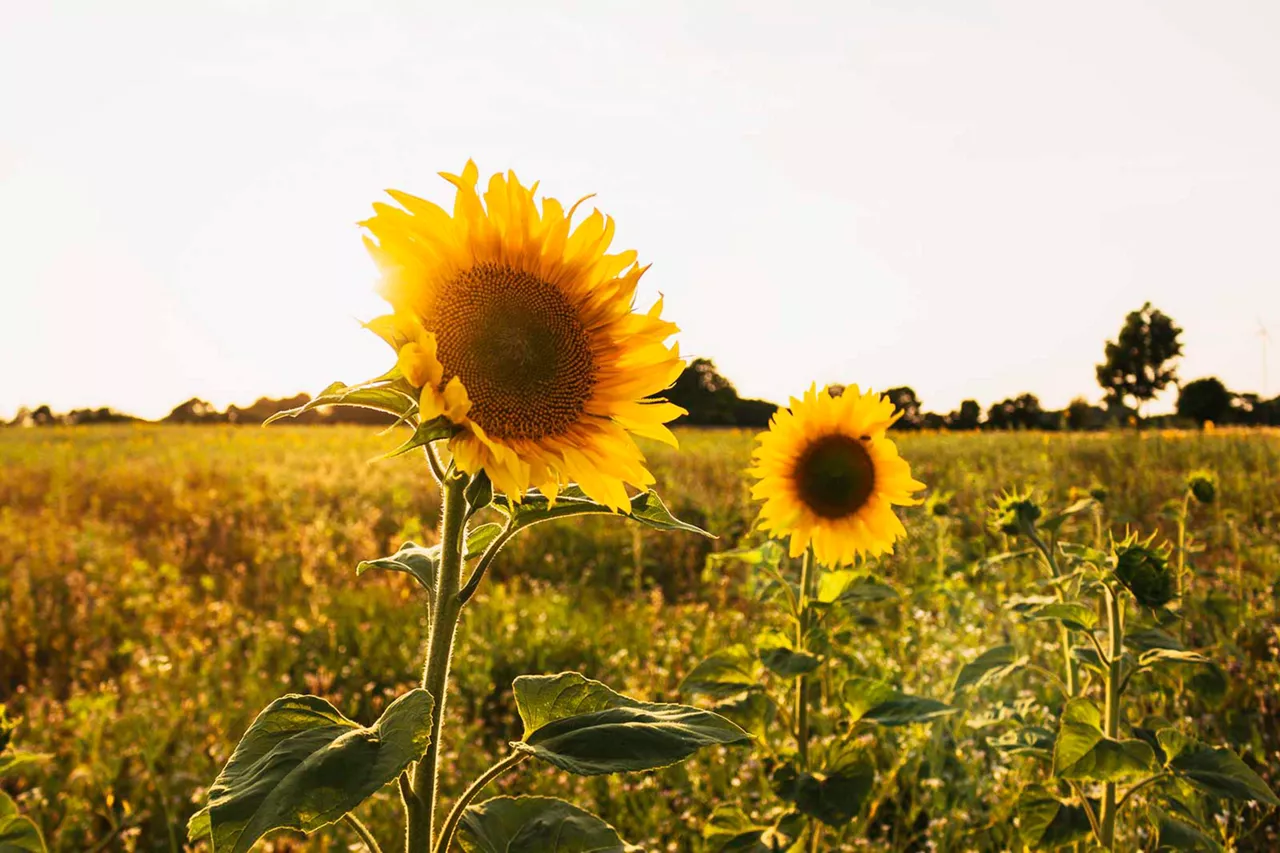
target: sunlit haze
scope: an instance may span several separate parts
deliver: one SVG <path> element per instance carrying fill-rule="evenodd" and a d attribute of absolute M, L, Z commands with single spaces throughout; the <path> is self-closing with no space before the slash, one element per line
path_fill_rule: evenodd
<path fill-rule="evenodd" d="M 6 3 L 0 15 L 0 417 L 46 402 L 56 410 L 103 405 L 154 418 L 193 395 L 222 406 L 369 378 L 391 366 L 392 353 L 357 322 L 383 312 L 357 223 L 389 187 L 449 203 L 452 189 L 434 174 L 475 158 L 483 175 L 508 168 L 562 200 L 586 195 L 618 221 L 616 248 L 636 248 L 648 263 L 640 306 L 665 293 L 665 314 L 681 325 L 681 353 L 712 358 L 744 395 L 782 400 L 815 381 L 913 386 L 927 409 L 946 412 L 966 397 L 989 403 L 1028 390 L 1056 408 L 1078 395 L 1099 399 L 1093 368 L 1127 312 L 1149 299 L 1184 327 L 1183 380 L 1216 374 L 1235 390 L 1264 390 L 1261 324 L 1272 329 L 1271 395 L 1280 390 L 1280 3 L 1126 2 L 804 3 L 791 10 L 777 3 L 384 4 Z"/>

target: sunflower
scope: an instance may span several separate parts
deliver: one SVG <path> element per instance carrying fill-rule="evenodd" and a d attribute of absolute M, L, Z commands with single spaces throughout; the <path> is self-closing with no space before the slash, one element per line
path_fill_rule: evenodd
<path fill-rule="evenodd" d="M 639 267 L 634 250 L 608 254 L 616 226 L 597 210 L 573 227 L 576 204 L 567 211 L 554 199 L 533 200 L 536 186 L 524 187 L 512 173 L 493 175 L 483 196 L 477 192 L 478 169 L 469 161 L 460 176 L 441 173 L 457 190 L 452 215 L 435 204 L 398 191 L 388 191 L 398 206 L 376 203 L 374 216 L 361 224 L 372 234 L 364 239 L 382 274 L 379 290 L 394 312 L 369 324 L 397 349 L 399 371 L 419 391 L 422 420 L 445 416 L 460 429 L 448 443 L 456 466 L 467 474 L 485 470 L 496 487 L 518 501 L 531 485 L 553 498 L 563 486 L 575 481 L 589 497 L 616 510 L 628 506 L 627 483 L 642 489 L 654 482 L 633 434 L 677 444 L 666 424 L 685 411 L 654 396 L 669 387 L 684 367 L 676 346 L 664 343 L 678 328 L 661 317 L 661 298 L 644 314 L 633 311 L 636 287 L 646 267 Z"/>
<path fill-rule="evenodd" d="M 790 556 L 800 556 L 811 543 L 817 561 L 830 566 L 850 563 L 858 554 L 886 554 L 906 531 L 891 506 L 919 504 L 912 494 L 925 486 L 912 478 L 909 467 L 885 432 L 898 419 L 888 398 L 850 386 L 838 397 L 812 386 L 800 401 L 792 397 L 790 409 L 777 411 L 767 431 L 759 435 L 751 474 L 759 479 L 752 491 L 752 497 L 765 501 L 760 514 L 761 527 L 781 536 L 790 535 Z"/>

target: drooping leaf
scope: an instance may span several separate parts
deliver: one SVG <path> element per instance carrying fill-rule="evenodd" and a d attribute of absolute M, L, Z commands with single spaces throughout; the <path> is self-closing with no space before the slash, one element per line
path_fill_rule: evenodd
<path fill-rule="evenodd" d="M 1029 621 L 1054 621 L 1062 623 L 1071 630 L 1088 632 L 1092 630 L 1098 625 L 1098 616 L 1095 608 L 1076 602 L 1054 602 L 1036 607 L 1028 611 L 1023 617 Z"/>
<path fill-rule="evenodd" d="M 936 700 L 904 694 L 886 683 L 875 679 L 863 677 L 852 677 L 842 687 L 841 696 L 851 722 L 865 720 L 887 726 L 896 726 L 933 721 L 941 717 L 956 713 L 958 709 Z"/>
<path fill-rule="evenodd" d="M 193 840 L 208 832 L 215 852 L 246 853 L 263 834 L 281 827 L 308 832 L 338 820 L 392 780 L 423 754 L 429 741 L 432 700 L 427 691 L 416 688 L 395 700 L 372 727 L 361 727 L 320 697 L 290 695 L 274 701 L 255 719 L 210 789 L 207 816 L 196 815 L 187 827 Z"/>
<path fill-rule="evenodd" d="M 1159 740 L 1169 758 L 1166 766 L 1173 773 L 1203 791 L 1217 797 L 1258 802 L 1270 806 L 1280 806 L 1280 800 L 1263 779 L 1252 770 L 1231 750 L 1224 748 L 1213 748 L 1178 733 L 1171 729 L 1164 729 L 1159 732 Z"/>
<path fill-rule="evenodd" d="M 8 794 L 0 789 L 0 853 L 46 853 L 47 848 L 39 829 L 34 822 L 20 814 L 15 803 Z"/>
<path fill-rule="evenodd" d="M 1018 657 L 1013 645 L 1002 645 L 983 652 L 977 659 L 963 666 L 953 686 L 953 691 L 957 692 L 972 687 L 977 687 L 997 681 L 1016 671 L 1025 665 L 1026 659 Z"/>
<path fill-rule="evenodd" d="M 1124 639 L 1124 645 L 1142 652 L 1154 649 L 1166 649 L 1180 651 L 1185 648 L 1177 638 L 1158 628 L 1150 628 L 1126 632 Z"/>
<path fill-rule="evenodd" d="M 786 678 L 792 678 L 815 671 L 821 663 L 819 658 L 807 652 L 794 649 L 792 641 L 784 634 L 774 631 L 765 631 L 757 639 L 756 646 L 759 659 L 771 672 Z"/>
<path fill-rule="evenodd" d="M 1050 850 L 1073 844 L 1088 838 L 1093 829 L 1083 806 L 1068 804 L 1060 801 L 1041 785 L 1030 785 L 1021 792 L 1016 806 L 1019 834 L 1024 844 L 1034 849 Z"/>
<path fill-rule="evenodd" d="M 1210 663 L 1210 659 L 1200 653 L 1187 650 L 1177 650 L 1161 648 L 1154 648 L 1142 653 L 1138 659 L 1138 668 L 1145 669 L 1163 663 L 1199 664 Z"/>
<path fill-rule="evenodd" d="M 823 572 L 819 577 L 816 599 L 821 604 L 836 604 L 851 605 L 900 599 L 901 595 L 895 588 L 871 575 L 848 569 Z"/>
<path fill-rule="evenodd" d="M 1116 740 L 1106 737 L 1101 726 L 1101 713 L 1089 700 L 1073 698 L 1064 708 L 1060 722 L 1060 728 L 1054 751 L 1054 774 L 1062 778 L 1101 781 L 1114 781 L 1144 775 L 1155 767 L 1155 757 L 1150 745 L 1139 739 Z"/>
<path fill-rule="evenodd" d="M 714 539 L 714 535 L 694 525 L 680 520 L 671 514 L 656 491 L 650 490 L 631 497 L 629 509 L 622 513 L 615 513 L 609 508 L 592 500 L 577 485 L 570 485 L 556 496 L 554 503 L 536 490 L 529 490 L 518 504 L 505 495 L 495 495 L 491 504 L 512 518 L 517 527 L 525 527 L 553 519 L 588 514 L 618 514 L 657 530 L 690 532 Z"/>
<path fill-rule="evenodd" d="M 1093 507 L 1097 502 L 1089 496 L 1076 501 L 1057 513 L 1041 520 L 1038 525 L 1043 529 L 1055 532 L 1070 518 Z"/>
<path fill-rule="evenodd" d="M 697 664 L 681 682 L 678 692 L 688 695 L 706 695 L 722 698 L 758 687 L 759 666 L 756 658 L 746 646 L 737 644 L 719 651 Z"/>
<path fill-rule="evenodd" d="M 443 414 L 433 419 L 417 424 L 414 431 L 413 435 L 397 448 L 385 454 L 383 458 L 391 458 L 402 455 L 416 448 L 425 446 L 435 441 L 450 438 L 457 433 L 458 427 Z"/>
<path fill-rule="evenodd" d="M 284 418 L 293 418 L 320 407 L 329 406 L 346 406 L 372 409 L 404 418 L 410 417 L 417 411 L 418 405 L 413 389 L 402 380 L 396 369 L 378 379 L 352 386 L 337 382 L 332 383 L 306 403 L 298 407 L 278 412 L 267 418 L 263 425 L 268 425 Z"/>
<path fill-rule="evenodd" d="M 775 540 L 767 540 L 756 547 L 730 550 L 712 554 L 708 556 L 708 561 L 714 564 L 725 562 L 740 562 L 746 565 L 758 567 L 766 566 L 776 570 L 786 556 L 786 549 L 781 543 Z"/>
<path fill-rule="evenodd" d="M 47 762 L 53 759 L 53 755 L 46 753 L 40 753 L 24 750 L 9 748 L 0 753 L 0 777 L 17 773 L 23 769 Z"/>
<path fill-rule="evenodd" d="M 753 737 L 762 740 L 767 737 L 769 728 L 777 714 L 777 706 L 764 690 L 751 690 L 725 699 L 715 704 L 712 710 L 733 722 Z"/>
<path fill-rule="evenodd" d="M 641 850 L 624 842 L 613 827 L 600 818 L 560 799 L 547 797 L 525 796 L 520 797 L 500 796 L 466 808 L 459 823 L 458 841 L 465 853 L 632 853 Z"/>
<path fill-rule="evenodd" d="M 402 544 L 395 554 L 374 560 L 360 562 L 355 569 L 358 576 L 371 569 L 378 569 L 406 573 L 415 578 L 421 586 L 429 592 L 433 589 L 434 581 L 440 556 L 440 549 L 438 545 L 427 547 L 420 546 L 410 541 Z"/>
<path fill-rule="evenodd" d="M 797 810 L 816 819 L 829 826 L 840 827 L 848 823 L 859 814 L 871 791 L 875 780 L 875 767 L 862 756 L 852 753 L 844 753 L 819 772 L 798 774 L 790 791 L 784 798 L 794 803 Z"/>
<path fill-rule="evenodd" d="M 1223 848 L 1217 841 L 1204 832 L 1203 828 L 1159 810 L 1152 809 L 1150 816 L 1157 827 L 1156 851 L 1178 851 L 1178 853 L 1222 853 Z"/>
<path fill-rule="evenodd" d="M 683 761 L 703 746 L 745 743 L 751 737 L 735 724 L 713 712 L 676 704 L 646 703 L 620 695 L 604 685 L 573 671 L 549 676 L 519 676 L 514 683 L 515 700 L 525 728 L 523 739 L 512 746 L 571 773 L 590 775 L 654 769 Z"/>

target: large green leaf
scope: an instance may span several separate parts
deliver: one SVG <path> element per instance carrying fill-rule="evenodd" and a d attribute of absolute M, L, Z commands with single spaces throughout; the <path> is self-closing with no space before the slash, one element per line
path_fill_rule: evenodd
<path fill-rule="evenodd" d="M 723 805 L 716 808 L 703 829 L 703 837 L 708 843 L 708 849 L 714 853 L 790 853 L 801 849 L 805 818 L 797 812 L 787 812 L 771 823 L 761 824 L 751 819 L 737 805 Z"/>
<path fill-rule="evenodd" d="M 16 805 L 5 791 L 0 790 L 0 853 L 46 853 L 46 847 L 42 836 L 36 824 L 19 813 Z"/>
<path fill-rule="evenodd" d="M 838 756 L 819 772 L 797 774 L 792 764 L 783 765 L 774 775 L 771 781 L 776 793 L 786 801 L 794 803 L 797 810 L 830 826 L 839 827 L 848 823 L 859 814 L 872 789 L 875 779 L 875 767 L 864 757 L 852 751 Z"/>
<path fill-rule="evenodd" d="M 1059 733 L 1054 750 L 1054 774 L 1062 778 L 1101 781 L 1113 781 L 1145 775 L 1155 767 L 1155 757 L 1152 748 L 1144 741 L 1137 739 L 1117 740 L 1106 737 L 1101 726 L 1101 712 L 1089 701 L 1082 698 L 1069 701 L 1062 714 Z"/>
<path fill-rule="evenodd" d="M 888 726 L 895 726 L 927 722 L 955 713 L 959 710 L 937 700 L 904 694 L 886 683 L 875 679 L 864 677 L 853 677 L 844 683 L 841 693 L 842 700 L 852 722 L 864 720 Z"/>
<path fill-rule="evenodd" d="M 1214 748 L 1182 735 L 1171 729 L 1162 729 L 1158 734 L 1159 741 L 1169 758 L 1166 766 L 1172 772 L 1198 788 L 1214 796 L 1240 800 L 1254 801 L 1271 806 L 1280 806 L 1280 801 L 1270 787 L 1233 752 L 1225 748 Z"/>
<path fill-rule="evenodd" d="M 812 672 L 817 669 L 821 662 L 819 658 L 807 652 L 794 649 L 792 641 L 786 635 L 775 631 L 765 631 L 757 639 L 756 645 L 759 659 L 771 671 L 778 675 L 788 678 L 792 678 Z"/>
<path fill-rule="evenodd" d="M 1199 827 L 1164 812 L 1153 809 L 1150 816 L 1157 827 L 1157 836 L 1156 851 L 1179 851 L 1179 853 L 1221 853 L 1223 847 Z"/>
<path fill-rule="evenodd" d="M 1025 665 L 1026 659 L 1018 657 L 1013 645 L 1002 645 L 983 652 L 977 659 L 963 666 L 953 686 L 953 691 L 960 691 L 967 688 L 977 687 L 999 680 L 1016 671 Z"/>
<path fill-rule="evenodd" d="M 1069 629 L 1079 631 L 1091 631 L 1099 623 L 1095 608 L 1076 602 L 1053 602 L 1035 607 L 1025 613 L 1023 617 L 1029 621 L 1054 621 L 1062 623 Z"/>
<path fill-rule="evenodd" d="M 525 728 L 524 737 L 512 746 L 571 773 L 590 775 L 654 769 L 682 761 L 702 747 L 749 742 L 750 736 L 735 724 L 713 712 L 676 704 L 646 703 L 620 695 L 604 685 L 573 671 L 549 676 L 519 676 L 513 684 L 516 703 Z"/>
<path fill-rule="evenodd" d="M 412 762 L 421 757 L 429 742 L 432 699 L 424 689 L 413 689 L 392 703 L 373 727 L 362 727 L 344 716 L 328 702 L 315 696 L 291 695 L 275 700 L 255 719 L 209 791 L 209 806 L 190 821 L 187 832 L 193 840 L 209 832 L 215 852 L 246 853 L 261 836 L 274 829 L 286 828 L 309 832 L 338 820 L 400 774 Z"/>
<path fill-rule="evenodd" d="M 341 382 L 332 383 L 306 403 L 298 407 L 278 412 L 269 417 L 263 424 L 269 424 L 284 418 L 292 418 L 320 407 L 338 405 L 372 409 L 405 418 L 411 417 L 418 409 L 416 393 L 399 375 L 399 371 L 393 370 L 379 379 L 349 387 Z"/>
<path fill-rule="evenodd" d="M 1061 802 L 1041 785 L 1031 785 L 1022 791 L 1016 805 L 1019 833 L 1023 843 L 1034 849 L 1055 849 L 1087 839 L 1093 830 L 1084 807 Z"/>
<path fill-rule="evenodd" d="M 716 538 L 714 535 L 696 526 L 680 520 L 672 515 L 656 491 L 650 490 L 631 497 L 629 508 L 624 512 L 618 513 L 588 497 L 577 485 L 570 485 L 558 494 L 553 502 L 536 490 L 527 491 L 521 502 L 517 504 L 506 495 L 494 495 L 492 505 L 511 517 L 517 527 L 525 527 L 553 519 L 586 514 L 619 514 L 653 529 L 696 533 L 709 538 Z"/>
<path fill-rule="evenodd" d="M 713 706 L 712 710 L 730 720 L 755 738 L 763 740 L 768 734 L 768 729 L 777 715 L 777 706 L 772 698 L 762 690 L 751 690 L 720 701 Z"/>
<path fill-rule="evenodd" d="M 871 575 L 853 570 L 836 570 L 823 572 L 818 579 L 817 602 L 824 604 L 836 603 L 848 605 L 900 599 L 900 595 L 896 589 Z"/>
<path fill-rule="evenodd" d="M 719 698 L 735 695 L 743 691 L 758 687 L 758 662 L 750 650 L 743 645 L 737 644 L 719 651 L 697 664 L 681 682 L 678 692 L 689 695 L 707 695 Z"/>
<path fill-rule="evenodd" d="M 460 820 L 458 839 L 465 853 L 629 853 L 640 850 L 624 842 L 613 827 L 600 818 L 562 800 L 548 797 L 515 797 L 501 796 L 466 808 Z"/>

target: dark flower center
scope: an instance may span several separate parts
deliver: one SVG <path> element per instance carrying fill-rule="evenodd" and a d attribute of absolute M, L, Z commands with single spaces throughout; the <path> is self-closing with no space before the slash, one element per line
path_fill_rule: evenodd
<path fill-rule="evenodd" d="M 557 287 L 528 273 L 488 262 L 466 270 L 438 294 L 430 317 L 425 318 L 427 328 L 435 333 L 445 381 L 459 376 L 473 404 L 468 416 L 496 439 L 538 439 L 560 435 L 581 418 L 595 385 L 595 367 L 590 337 L 564 293 Z"/>
<path fill-rule="evenodd" d="M 841 434 L 833 434 L 814 440 L 801 454 L 797 461 L 793 476 L 797 485 L 800 499 L 809 509 L 821 518 L 834 519 L 849 516 L 865 505 L 874 490 L 875 480 L 874 464 L 863 442 L 853 437 Z"/>

